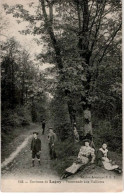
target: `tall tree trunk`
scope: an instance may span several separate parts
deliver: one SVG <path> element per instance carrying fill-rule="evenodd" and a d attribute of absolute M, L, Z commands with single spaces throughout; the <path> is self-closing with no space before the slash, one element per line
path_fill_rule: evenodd
<path fill-rule="evenodd" d="M 61 81 L 65 79 L 64 78 L 62 70 L 64 66 L 63 67 L 63 63 L 61 55 L 61 51 L 58 41 L 56 39 L 53 29 L 53 4 L 52 2 L 48 4 L 49 6 L 49 18 L 47 13 L 46 11 L 45 4 L 45 0 L 40 0 L 42 8 L 43 16 L 44 16 L 44 20 L 47 31 L 49 35 L 55 52 L 56 58 L 57 68 L 58 66 L 60 77 L 61 75 Z M 73 130 L 73 124 L 75 121 L 75 114 L 72 103 L 71 104 L 71 99 L 68 103 L 67 101 L 69 116 L 70 114 L 70 119 L 72 128 Z M 65 96 L 66 96 L 71 93 L 68 92 L 67 94 L 65 91 Z"/>
<path fill-rule="evenodd" d="M 88 29 L 89 21 L 89 17 L 88 0 L 82 0 L 81 2 L 83 6 L 83 18 L 82 20 L 83 22 L 81 34 L 82 34 L 81 39 L 79 39 L 79 48 L 81 52 L 80 51 L 80 55 L 81 57 L 83 62 L 85 61 L 86 65 L 83 63 L 82 64 L 84 71 L 83 70 L 82 74 L 85 79 L 83 80 L 82 81 L 82 85 L 84 89 L 85 93 L 81 98 L 83 105 L 82 103 L 84 118 L 84 135 L 86 135 L 88 133 L 92 134 L 92 128 L 91 111 L 91 104 L 90 104 L 88 99 L 90 95 L 90 89 L 91 75 L 89 69 L 90 64 L 89 66 L 90 54 L 91 56 L 89 49 L 89 42 L 88 38 L 89 28 Z"/>
<path fill-rule="evenodd" d="M 74 124 L 76 121 L 76 112 L 74 108 L 73 109 L 73 104 L 71 99 L 69 102 L 68 100 L 67 106 L 68 104 L 68 108 L 70 119 L 72 130 L 74 128 Z"/>

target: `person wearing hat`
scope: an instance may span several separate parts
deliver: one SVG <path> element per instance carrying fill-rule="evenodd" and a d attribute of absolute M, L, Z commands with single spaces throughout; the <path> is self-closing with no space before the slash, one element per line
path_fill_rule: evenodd
<path fill-rule="evenodd" d="M 50 127 L 49 130 L 48 138 L 49 146 L 49 151 L 51 159 L 55 159 L 56 157 L 55 144 L 56 146 L 57 137 L 55 133 L 56 132 L 54 132 L 52 127 Z"/>
<path fill-rule="evenodd" d="M 94 163 L 95 159 L 95 152 L 94 147 L 93 149 L 90 145 L 91 141 L 87 139 L 83 141 L 83 145 L 82 145 L 78 154 L 77 160 L 69 167 L 64 171 L 66 172 L 62 175 L 61 179 L 66 178 L 71 175 L 76 173 L 81 167 L 87 165 L 89 163 Z"/>
<path fill-rule="evenodd" d="M 32 156 L 32 165 L 34 168 L 34 164 L 35 156 L 38 160 L 40 166 L 40 159 L 41 145 L 41 141 L 38 137 L 38 133 L 37 132 L 33 132 L 33 138 L 31 142 L 31 146 Z"/>
<path fill-rule="evenodd" d="M 84 141 L 86 139 L 90 140 L 90 146 L 94 148 L 95 150 L 95 145 L 93 139 L 93 135 L 91 133 L 87 133 L 85 137 L 84 136 Z"/>

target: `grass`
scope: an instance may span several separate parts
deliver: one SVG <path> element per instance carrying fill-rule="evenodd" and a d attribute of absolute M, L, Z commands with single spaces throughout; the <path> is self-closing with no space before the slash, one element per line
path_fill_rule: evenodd
<path fill-rule="evenodd" d="M 54 168 L 58 173 L 60 175 L 64 172 L 65 168 L 69 167 L 76 159 L 81 145 L 80 143 L 74 143 L 72 140 L 72 138 L 69 138 L 62 142 L 59 141 L 56 145 L 57 160 L 53 161 L 52 164 Z"/>
<path fill-rule="evenodd" d="M 53 165 L 54 170 L 56 170 L 59 176 L 61 176 L 65 170 L 67 168 L 72 165 L 72 164 L 76 159 L 81 146 L 81 143 L 75 143 L 71 140 L 73 139 L 68 139 L 63 142 L 58 142 L 56 145 L 57 160 L 56 160 L 52 162 L 52 167 Z M 122 166 L 122 155 L 120 151 L 119 153 L 115 151 L 116 152 L 110 151 L 111 159 L 117 163 L 121 168 Z M 96 149 L 98 150 L 100 146 L 98 145 L 96 145 Z"/>
<path fill-rule="evenodd" d="M 37 126 L 34 124 L 30 124 L 32 125 L 28 125 L 24 127 L 22 126 L 23 127 L 14 128 L 9 132 L 5 133 L 7 134 L 3 133 L 2 132 L 2 137 L 1 152 L 1 161 L 3 162 L 5 159 L 6 158 L 17 148 L 17 146 L 21 144 L 24 140 L 29 131 L 30 130 L 35 127 Z"/>

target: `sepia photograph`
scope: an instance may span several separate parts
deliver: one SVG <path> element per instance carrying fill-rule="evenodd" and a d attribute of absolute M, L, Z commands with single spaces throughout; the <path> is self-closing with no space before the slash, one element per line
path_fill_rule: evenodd
<path fill-rule="evenodd" d="M 0 53 L 1 75 L 1 192 L 123 192 L 123 142 L 122 119 L 122 0 L 1 0 L 0 5 Z"/>

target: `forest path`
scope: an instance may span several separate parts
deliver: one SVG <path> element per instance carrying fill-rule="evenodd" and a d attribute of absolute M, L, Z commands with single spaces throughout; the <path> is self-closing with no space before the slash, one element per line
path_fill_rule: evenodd
<path fill-rule="evenodd" d="M 8 145 L 6 149 L 2 149 L 4 155 L 7 150 L 7 154 L 6 152 L 8 158 L 4 160 L 3 158 L 3 161 L 1 165 L 3 167 L 2 170 L 2 179 L 9 179 L 7 178 L 14 179 L 19 179 L 17 180 L 26 179 L 35 180 L 41 179 L 39 180 L 51 179 L 60 180 L 60 177 L 55 170 L 52 165 L 53 161 L 58 161 L 56 160 L 51 160 L 49 154 L 48 142 L 47 135 L 48 135 L 47 126 L 45 131 L 45 135 L 42 135 L 42 130 L 41 125 L 33 125 L 29 128 L 25 128 L 25 130 L 16 138 Z M 123 177 L 111 171 L 104 170 L 103 168 L 100 168 L 95 165 L 91 165 L 82 170 L 76 174 L 69 177 L 68 180 L 83 179 L 92 178 L 93 175 L 95 179 L 100 179 L 104 177 L 106 179 L 112 178 L 113 179 L 119 179 Z M 35 167 L 32 167 L 32 160 L 30 146 L 31 142 L 32 134 L 35 130 L 39 133 L 39 137 L 41 140 L 42 144 L 41 157 L 40 156 L 41 161 L 41 165 L 39 167 L 37 160 L 35 162 Z"/>
<path fill-rule="evenodd" d="M 45 135 L 42 135 L 42 129 L 40 124 L 39 126 L 37 126 L 33 129 L 27 131 L 27 134 L 24 142 L 20 145 L 19 146 L 18 143 L 15 144 L 18 146 L 14 152 L 2 163 L 3 167 L 2 172 L 1 171 L 3 180 L 4 179 L 8 178 L 15 179 L 27 179 L 25 178 L 32 179 L 45 179 L 58 178 L 56 171 L 54 171 L 51 165 L 52 160 L 50 160 L 48 144 L 47 135 L 47 129 L 46 127 Z M 41 155 L 40 160 L 41 158 L 41 165 L 38 165 L 38 163 L 36 159 L 35 161 L 35 165 L 36 166 L 32 167 L 32 160 L 30 146 L 32 135 L 33 131 L 37 131 L 39 133 L 39 137 L 41 140 L 42 146 Z M 13 160 L 12 159 L 12 155 L 14 155 L 15 156 Z M 5 167 L 5 163 L 8 162 L 8 164 Z M 12 162 L 9 163 L 9 161 L 10 161 Z"/>

